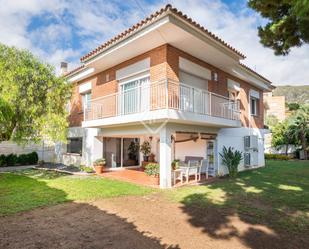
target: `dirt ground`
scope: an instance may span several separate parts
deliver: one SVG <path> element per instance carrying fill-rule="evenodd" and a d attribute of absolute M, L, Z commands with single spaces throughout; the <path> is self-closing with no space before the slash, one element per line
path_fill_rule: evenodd
<path fill-rule="evenodd" d="M 0 218 L 0 249 L 42 248 L 73 249 L 81 248 L 136 249 L 167 248 L 214 248 L 218 249 L 249 248 L 307 248 L 301 240 L 295 240 L 287 234 L 279 234 L 264 226 L 246 223 L 236 216 L 225 217 L 222 223 L 222 214 L 215 210 L 207 210 L 191 208 L 190 212 L 181 204 L 171 202 L 162 197 L 160 193 L 144 197 L 122 197 L 87 203 L 67 203 L 51 207 L 47 207 Z"/>

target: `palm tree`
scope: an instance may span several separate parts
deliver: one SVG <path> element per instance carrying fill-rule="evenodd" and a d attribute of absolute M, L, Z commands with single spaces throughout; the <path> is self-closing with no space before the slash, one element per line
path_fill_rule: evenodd
<path fill-rule="evenodd" d="M 309 128 L 309 106 L 303 106 L 296 112 L 295 116 L 290 120 L 292 121 L 289 127 L 290 133 L 298 142 L 301 146 L 304 152 L 304 158 L 308 160 L 308 148 Z"/>

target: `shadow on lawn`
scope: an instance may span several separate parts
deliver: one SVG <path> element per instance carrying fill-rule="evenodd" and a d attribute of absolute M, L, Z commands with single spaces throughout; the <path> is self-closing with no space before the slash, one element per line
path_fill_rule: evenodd
<path fill-rule="evenodd" d="M 224 195 L 222 202 L 214 203 L 208 193 L 193 193 L 185 197 L 182 201 L 184 212 L 190 216 L 189 221 L 192 225 L 203 229 L 203 232 L 216 239 L 221 239 L 228 240 L 232 238 L 237 238 L 245 245 L 251 248 L 309 248 L 309 222 L 307 214 L 309 207 L 308 178 L 307 180 L 308 173 L 291 179 L 288 175 L 289 171 L 283 172 L 283 175 L 262 174 L 268 170 L 267 168 L 250 172 L 246 172 L 242 173 L 240 178 L 234 180 L 226 179 L 207 186 L 210 190 L 221 189 Z"/>
<path fill-rule="evenodd" d="M 133 248 L 137 249 L 152 248 L 179 248 L 179 245 L 171 245 L 161 244 L 161 239 L 154 237 L 142 231 L 138 231 L 137 227 L 131 222 L 114 214 L 108 213 L 90 204 L 69 202 L 70 203 L 61 204 L 46 208 L 38 208 L 31 211 L 0 217 L 0 248 L 66 248 L 108 248 L 112 249 Z M 18 188 L 24 188 L 30 194 L 17 195 L 13 195 L 11 188 L 7 194 L 8 197 L 4 198 L 5 193 L 0 194 L 0 201 L 9 204 L 10 201 L 15 201 L 15 205 L 25 205 L 34 204 L 23 208 L 26 209 L 32 209 L 36 206 L 44 206 L 68 201 L 66 193 L 61 190 L 48 187 L 45 182 L 37 179 L 46 178 L 38 171 L 29 172 L 29 177 L 24 175 L 20 175 L 16 178 L 9 179 L 10 175 L 0 175 L 0 180 L 13 181 L 21 181 L 13 191 L 22 191 Z M 62 175 L 54 174 L 50 177 L 59 177 Z M 31 199 L 31 202 L 25 202 L 26 198 Z M 13 196 L 17 199 L 12 200 Z M 48 203 L 45 202 L 49 199 Z"/>

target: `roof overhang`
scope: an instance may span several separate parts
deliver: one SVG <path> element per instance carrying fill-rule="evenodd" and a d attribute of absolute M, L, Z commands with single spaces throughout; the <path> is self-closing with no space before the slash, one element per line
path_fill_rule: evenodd
<path fill-rule="evenodd" d="M 107 47 L 94 56 L 84 61 L 84 69 L 68 76 L 68 80 L 72 82 L 79 81 L 85 78 L 107 69 L 129 59 L 133 58 L 150 50 L 165 44 L 169 44 L 185 52 L 237 77 L 249 82 L 257 87 L 265 90 L 269 88 L 269 83 L 241 66 L 238 61 L 244 58 L 201 30 L 194 25 L 188 22 L 172 12 L 168 11 L 161 15 L 131 34 L 121 39 Z"/>

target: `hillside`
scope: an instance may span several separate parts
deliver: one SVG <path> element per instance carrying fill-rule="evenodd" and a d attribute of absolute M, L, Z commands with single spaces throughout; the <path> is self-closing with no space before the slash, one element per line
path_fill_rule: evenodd
<path fill-rule="evenodd" d="M 273 96 L 285 96 L 286 98 L 286 102 L 289 103 L 309 104 L 309 85 L 304 85 L 306 86 L 276 86 L 276 88 L 273 93 Z"/>

